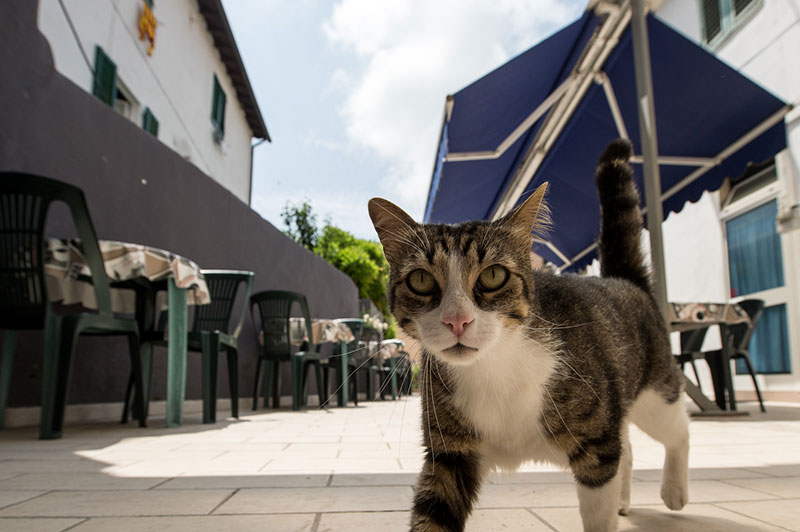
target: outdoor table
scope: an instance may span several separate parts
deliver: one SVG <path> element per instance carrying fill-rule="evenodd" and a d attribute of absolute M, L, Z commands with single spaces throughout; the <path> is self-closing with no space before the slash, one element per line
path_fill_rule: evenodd
<path fill-rule="evenodd" d="M 342 320 L 330 319 L 312 319 L 312 343 L 316 345 L 323 343 L 339 343 L 340 348 L 339 361 L 343 381 L 339 383 L 339 388 L 337 394 L 337 405 L 341 407 L 347 406 L 349 400 L 348 393 L 348 387 L 349 377 L 348 373 L 349 355 L 347 345 L 356 339 L 351 330 Z M 295 345 L 299 345 L 308 340 L 303 317 L 291 317 L 290 322 L 290 342 Z"/>
<path fill-rule="evenodd" d="M 112 290 L 111 295 L 112 311 L 123 314 L 135 314 L 140 325 L 140 332 L 152 327 L 154 319 L 154 307 L 169 309 L 167 333 L 168 343 L 167 415 L 166 422 L 168 427 L 180 427 L 185 394 L 188 318 L 187 306 L 210 304 L 210 295 L 199 266 L 190 260 L 168 251 L 144 245 L 100 240 L 98 243 Z M 79 303 L 87 308 L 96 308 L 95 294 L 90 283 L 91 273 L 85 260 L 78 239 L 51 239 L 46 240 L 45 272 L 49 299 L 66 305 Z M 145 398 L 149 397 L 152 351 L 151 344 L 143 344 L 141 350 L 144 377 Z M 165 288 L 167 292 L 166 301 L 155 298 L 156 292 Z"/>
<path fill-rule="evenodd" d="M 737 324 L 751 322 L 748 314 L 736 303 L 670 303 L 670 331 L 681 332 L 715 325 L 719 327 L 721 342 L 721 356 L 708 361 L 712 373 L 715 396 L 714 402 L 707 398 L 697 386 L 684 376 L 685 390 L 701 410 L 700 415 L 746 415 L 746 413 L 737 411 L 730 363 L 731 357 L 730 326 Z"/>

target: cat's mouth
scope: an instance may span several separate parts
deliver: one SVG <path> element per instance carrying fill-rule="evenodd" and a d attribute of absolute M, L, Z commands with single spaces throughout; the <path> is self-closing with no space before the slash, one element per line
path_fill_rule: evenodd
<path fill-rule="evenodd" d="M 473 347 L 468 346 L 460 343 L 458 343 L 450 347 L 442 350 L 442 353 L 445 353 L 449 355 L 454 355 L 458 356 L 478 351 L 478 349 Z"/>

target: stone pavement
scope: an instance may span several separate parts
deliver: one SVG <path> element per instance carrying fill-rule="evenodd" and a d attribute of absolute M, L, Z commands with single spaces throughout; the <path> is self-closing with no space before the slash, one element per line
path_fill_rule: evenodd
<path fill-rule="evenodd" d="M 268 530 L 272 532 L 406 531 L 413 483 L 421 464 L 419 397 L 406 400 L 362 403 L 358 408 L 263 411 L 212 425 L 202 425 L 199 418 L 189 417 L 182 429 L 164 429 L 162 420 L 152 420 L 148 429 L 112 424 L 67 426 L 62 440 L 38 441 L 35 428 L 0 430 L 0 531 L 201 531 Z M 754 405 L 743 405 L 753 415 L 734 419 L 693 419 L 692 430 L 690 505 L 681 512 L 670 512 L 659 500 L 659 483 L 663 449 L 633 428 L 634 472 L 631 514 L 619 520 L 621 531 L 735 532 L 785 530 L 800 531 L 800 405 L 771 403 L 765 416 Z M 550 467 L 531 465 L 513 475 L 494 475 L 484 486 L 478 505 L 466 529 L 471 532 L 498 531 L 581 531 L 574 488 L 569 474 Z"/>

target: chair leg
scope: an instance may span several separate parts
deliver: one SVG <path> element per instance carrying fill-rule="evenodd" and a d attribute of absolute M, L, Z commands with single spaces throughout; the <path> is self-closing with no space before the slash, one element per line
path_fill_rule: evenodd
<path fill-rule="evenodd" d="M 13 367 L 14 354 L 16 341 L 16 331 L 5 330 L 3 336 L 3 344 L 0 362 L 0 429 L 4 428 L 4 421 L 5 411 L 7 404 Z"/>
<path fill-rule="evenodd" d="M 742 358 L 746 365 L 752 379 L 754 387 L 760 405 L 760 409 L 764 414 L 766 411 L 763 402 L 762 396 L 759 388 L 757 382 L 755 373 L 750 360 L 748 356 L 744 355 L 736 358 Z"/>
<path fill-rule="evenodd" d="M 702 392 L 701 382 L 700 380 L 698 371 L 694 360 L 693 359 L 690 363 L 691 365 L 696 378 L 696 381 L 698 389 Z"/>
<path fill-rule="evenodd" d="M 51 344 L 51 353 L 45 353 L 45 361 L 43 369 L 42 405 L 40 424 L 40 439 L 56 439 L 61 437 L 66 403 L 71 362 L 76 345 L 79 331 L 75 323 L 58 320 L 60 334 Z"/>
<path fill-rule="evenodd" d="M 291 359 L 291 382 L 292 404 L 292 410 L 296 411 L 300 409 L 302 393 L 302 358 L 293 356 Z"/>
<path fill-rule="evenodd" d="M 231 413 L 233 417 L 238 419 L 238 402 L 239 398 L 238 389 L 238 353 L 236 348 L 232 347 L 226 347 L 227 357 L 229 384 L 229 390 L 231 402 Z"/>
<path fill-rule="evenodd" d="M 358 385 L 357 370 L 353 370 L 351 374 L 352 375 L 351 379 L 352 385 L 352 394 L 355 407 L 358 406 Z"/>
<path fill-rule="evenodd" d="M 202 346 L 202 389 L 203 411 L 203 423 L 215 423 L 216 419 L 217 383 L 219 349 L 219 336 L 213 334 L 203 334 L 201 342 Z"/>
<path fill-rule="evenodd" d="M 120 424 L 126 424 L 129 418 L 129 414 L 131 401 L 134 391 L 134 376 L 132 371 L 129 376 L 124 397 L 124 401 L 122 414 Z"/>
<path fill-rule="evenodd" d="M 301 392 L 301 404 L 305 406 L 308 404 L 308 389 L 309 385 L 308 372 L 310 368 L 310 361 L 303 361 L 301 365 L 302 370 L 301 375 L 301 382 L 300 386 Z"/>
<path fill-rule="evenodd" d="M 258 357 L 257 362 L 255 374 L 255 380 L 253 392 L 253 403 L 252 410 L 256 411 L 258 406 L 259 390 L 261 386 L 263 377 L 262 372 L 262 364 L 263 362 L 261 357 Z"/>
<path fill-rule="evenodd" d="M 271 369 L 272 375 L 271 384 L 272 388 L 273 408 L 278 409 L 280 405 L 281 381 L 281 367 L 279 361 L 273 361 Z M 267 406 L 267 397 L 265 394 L 265 406 Z"/>
<path fill-rule="evenodd" d="M 130 380 L 133 380 L 135 390 L 134 395 L 134 411 L 138 412 L 138 421 L 140 427 L 146 427 L 147 408 L 145 403 L 147 396 L 143 385 L 144 380 L 141 361 L 141 356 L 138 334 L 129 334 L 128 339 L 132 370 Z M 127 396 L 126 398 L 126 406 L 127 404 Z"/>
<path fill-rule="evenodd" d="M 323 384 L 322 377 L 321 363 L 318 360 L 314 362 L 315 372 L 317 391 L 318 391 L 319 407 L 322 408 L 324 403 L 327 390 L 326 383 L 327 385 L 327 378 Z"/>
<path fill-rule="evenodd" d="M 320 407 L 327 406 L 327 402 L 330 397 L 329 384 L 329 373 L 331 369 L 329 365 L 325 365 L 325 366 L 321 368 L 322 378 L 322 385 L 321 390 L 324 395 L 325 399 L 320 403 Z"/>

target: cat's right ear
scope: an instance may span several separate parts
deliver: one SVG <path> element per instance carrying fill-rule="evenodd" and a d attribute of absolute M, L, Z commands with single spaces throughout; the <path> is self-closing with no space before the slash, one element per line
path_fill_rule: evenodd
<path fill-rule="evenodd" d="M 402 256 L 413 231 L 419 225 L 406 212 L 396 205 L 382 198 L 372 198 L 368 204 L 369 214 L 383 247 L 387 259 L 391 262 Z"/>

